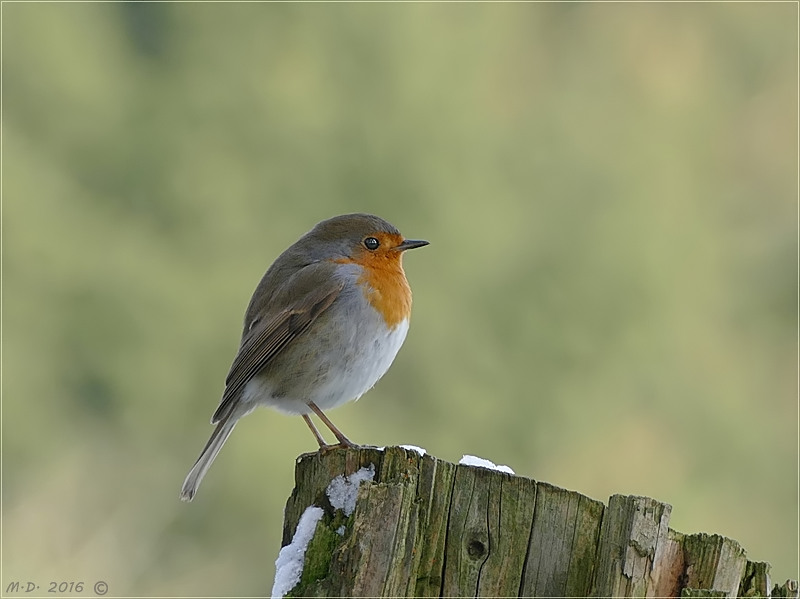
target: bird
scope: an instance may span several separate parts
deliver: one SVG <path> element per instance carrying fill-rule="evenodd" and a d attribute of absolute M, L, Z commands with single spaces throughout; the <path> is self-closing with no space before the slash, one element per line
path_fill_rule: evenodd
<path fill-rule="evenodd" d="M 210 421 L 216 427 L 182 485 L 180 499 L 191 502 L 207 471 L 240 419 L 262 405 L 287 414 L 302 416 L 323 452 L 335 447 L 356 447 L 329 419 L 323 411 L 359 398 L 376 384 L 391 366 L 407 335 L 413 296 L 403 268 L 403 254 L 408 250 L 429 245 L 429 241 L 404 238 L 396 227 L 378 216 L 362 213 L 340 215 L 320 222 L 279 255 L 260 280 L 247 307 L 239 349 L 227 375 L 222 398 Z M 328 445 L 309 416 L 314 413 L 339 442 Z"/>

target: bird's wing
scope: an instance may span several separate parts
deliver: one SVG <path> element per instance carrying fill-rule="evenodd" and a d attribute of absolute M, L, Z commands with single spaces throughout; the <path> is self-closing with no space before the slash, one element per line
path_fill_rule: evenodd
<path fill-rule="evenodd" d="M 295 287 L 301 297 L 288 307 L 255 322 L 245 334 L 226 380 L 226 386 L 220 403 L 212 418 L 212 424 L 216 424 L 231 410 L 245 385 L 263 368 L 290 343 L 304 332 L 334 301 L 339 296 L 344 284 L 329 277 L 324 277 L 326 284 L 310 286 L 308 282 L 317 280 L 304 273 L 289 288 Z"/>

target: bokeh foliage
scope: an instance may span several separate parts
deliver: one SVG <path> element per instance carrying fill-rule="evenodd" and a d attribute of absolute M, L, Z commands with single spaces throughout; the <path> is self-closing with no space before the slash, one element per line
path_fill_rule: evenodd
<path fill-rule="evenodd" d="M 2 5 L 3 160 L 3 580 L 107 580 L 111 595 L 250 595 L 268 592 L 296 455 L 315 446 L 302 421 L 262 410 L 242 421 L 190 506 L 178 502 L 179 486 L 210 432 L 209 421 L 238 342 L 243 311 L 257 280 L 275 256 L 318 220 L 347 211 L 372 211 L 432 245 L 408 255 L 405 264 L 416 297 L 409 340 L 386 378 L 360 402 L 330 416 L 355 441 L 379 445 L 413 442 L 450 461 L 470 452 L 512 466 L 516 472 L 605 499 L 612 493 L 645 494 L 674 504 L 672 526 L 686 532 L 717 532 L 740 540 L 752 559 L 770 560 L 775 578 L 797 577 L 797 40 L 795 4 L 21 4 Z"/>

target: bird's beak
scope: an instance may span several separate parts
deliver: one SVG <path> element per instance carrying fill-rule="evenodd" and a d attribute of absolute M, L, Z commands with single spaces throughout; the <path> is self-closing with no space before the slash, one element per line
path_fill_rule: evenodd
<path fill-rule="evenodd" d="M 403 252 L 401 251 L 423 247 L 430 244 L 429 242 L 424 240 L 417 240 L 405 239 L 402 243 L 392 249 Z"/>

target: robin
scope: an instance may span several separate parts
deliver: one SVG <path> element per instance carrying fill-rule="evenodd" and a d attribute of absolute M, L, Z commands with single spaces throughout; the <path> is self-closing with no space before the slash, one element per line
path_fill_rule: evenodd
<path fill-rule="evenodd" d="M 405 339 L 408 330 L 412 296 L 402 265 L 403 252 L 428 245 L 427 241 L 405 239 L 394 226 L 379 217 L 367 214 L 348 214 L 322 221 L 281 254 L 263 276 L 248 305 L 239 349 L 228 374 L 222 398 L 210 422 L 216 426 L 201 454 L 184 481 L 180 496 L 185 501 L 192 500 L 202 479 L 238 421 L 259 406 L 267 406 L 288 414 L 301 415 L 322 449 L 355 446 L 322 412 L 358 398 L 372 387 L 388 370 Z M 310 418 L 311 413 L 315 414 L 336 437 L 338 444 L 328 446 Z"/>

